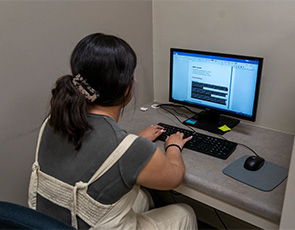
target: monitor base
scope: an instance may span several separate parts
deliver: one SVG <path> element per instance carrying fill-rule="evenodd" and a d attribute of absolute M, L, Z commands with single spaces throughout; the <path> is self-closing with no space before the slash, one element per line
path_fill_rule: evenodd
<path fill-rule="evenodd" d="M 228 117 L 221 115 L 215 116 L 217 115 L 211 116 L 212 115 L 211 113 L 209 117 L 207 113 L 203 112 L 202 112 L 184 121 L 183 124 L 192 126 L 201 129 L 214 133 L 222 135 L 227 132 L 229 131 L 238 124 L 239 124 L 240 120 Z"/>

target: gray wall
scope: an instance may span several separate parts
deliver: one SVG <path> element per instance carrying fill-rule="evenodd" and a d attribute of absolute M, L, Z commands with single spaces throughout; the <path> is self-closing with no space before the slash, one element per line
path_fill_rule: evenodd
<path fill-rule="evenodd" d="M 50 96 L 50 91 L 55 81 L 59 76 L 69 73 L 69 58 L 73 48 L 80 39 L 91 33 L 102 32 L 119 36 L 127 41 L 136 50 L 138 57 L 138 66 L 136 74 L 138 83 L 137 90 L 137 103 L 144 103 L 153 100 L 152 57 L 152 0 L 129 1 L 44 1 L 0 1 L 0 73 L 1 77 L 0 92 L 0 106 L 1 110 L 0 125 L 0 180 L 1 184 L 0 195 L 0 200 L 11 201 L 26 205 L 30 169 L 33 162 L 38 128 L 43 120 L 48 109 L 48 104 Z"/>
<path fill-rule="evenodd" d="M 295 106 L 294 102 L 295 94 L 295 47 L 295 32 L 294 28 L 295 22 L 295 1 L 247 1 L 243 0 L 227 1 L 205 1 L 199 0 L 187 1 L 183 0 L 173 1 L 153 1 L 154 22 L 153 26 L 154 54 L 154 81 L 155 99 L 161 101 L 168 101 L 169 57 L 169 47 L 183 48 L 248 55 L 265 57 L 263 71 L 257 120 L 256 124 L 266 127 L 291 133 L 295 133 Z"/>
<path fill-rule="evenodd" d="M 295 189 L 295 182 L 294 184 L 295 178 L 295 137 L 293 147 L 292 156 L 290 160 L 290 167 L 289 174 L 287 180 L 287 185 L 286 189 L 285 196 L 280 224 L 280 229 L 288 230 L 293 229 L 294 229 L 295 223 L 294 212 L 295 214 L 295 201 L 294 197 Z"/>

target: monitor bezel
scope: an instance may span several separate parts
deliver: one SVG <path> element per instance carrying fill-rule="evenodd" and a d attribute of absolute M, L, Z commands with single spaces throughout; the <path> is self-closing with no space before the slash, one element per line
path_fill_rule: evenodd
<path fill-rule="evenodd" d="M 217 113 L 221 115 L 226 115 L 238 118 L 245 120 L 252 121 L 252 122 L 256 121 L 259 96 L 261 82 L 262 74 L 262 70 L 264 58 L 263 57 L 251 56 L 242 55 L 226 53 L 215 52 L 196 50 L 185 49 L 179 48 L 170 48 L 170 74 L 169 81 L 170 79 L 169 88 L 169 102 L 171 102 L 184 105 L 195 108 L 207 111 L 211 111 Z M 254 60 L 259 62 L 258 67 L 255 92 L 254 102 L 252 112 L 252 116 L 241 115 L 241 114 L 220 109 L 213 108 L 208 106 L 202 106 L 204 105 L 190 103 L 172 98 L 172 92 L 173 86 L 172 82 L 173 74 L 173 52 L 179 52 L 195 54 L 202 54 L 206 55 L 215 56 L 225 57 L 238 59 L 249 60 Z"/>

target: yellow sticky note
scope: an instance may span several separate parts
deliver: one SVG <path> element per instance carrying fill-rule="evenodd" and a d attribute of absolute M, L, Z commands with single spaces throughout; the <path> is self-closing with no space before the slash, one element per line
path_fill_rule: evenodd
<path fill-rule="evenodd" d="M 218 128 L 224 132 L 230 131 L 231 129 L 226 125 L 224 125 Z"/>

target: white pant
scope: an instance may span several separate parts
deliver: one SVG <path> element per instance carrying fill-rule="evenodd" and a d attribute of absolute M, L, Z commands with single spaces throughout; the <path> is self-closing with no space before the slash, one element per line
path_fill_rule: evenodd
<path fill-rule="evenodd" d="M 153 202 L 149 192 L 141 188 L 133 206 L 133 210 L 137 213 L 141 213 L 142 215 L 146 215 L 153 219 L 157 224 L 160 229 L 168 229 L 175 230 L 182 229 L 184 230 L 197 229 L 197 223 L 195 213 L 189 205 L 180 203 L 168 205 L 163 207 L 149 210 L 153 207 Z"/>

